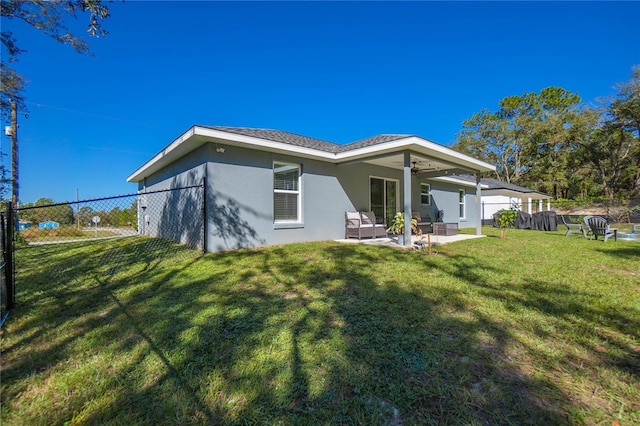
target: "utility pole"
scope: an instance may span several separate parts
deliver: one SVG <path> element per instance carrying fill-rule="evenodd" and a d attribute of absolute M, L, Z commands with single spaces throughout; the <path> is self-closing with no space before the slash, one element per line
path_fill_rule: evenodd
<path fill-rule="evenodd" d="M 17 129 L 18 129 L 17 122 L 17 105 L 15 101 L 11 101 L 11 125 L 12 129 L 11 133 L 12 147 L 12 203 L 14 208 L 18 207 L 19 196 L 18 175 L 18 152 Z"/>

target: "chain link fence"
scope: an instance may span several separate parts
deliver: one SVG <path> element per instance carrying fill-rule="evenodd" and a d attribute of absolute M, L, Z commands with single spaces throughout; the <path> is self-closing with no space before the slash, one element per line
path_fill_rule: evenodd
<path fill-rule="evenodd" d="M 552 210 L 558 211 L 558 214 L 563 214 L 577 217 L 587 215 L 597 215 L 605 217 L 612 223 L 625 224 L 635 224 L 640 223 L 640 198 L 617 199 L 594 199 L 585 201 L 563 200 L 552 200 Z"/>
<path fill-rule="evenodd" d="M 77 243 L 136 236 L 147 236 L 166 239 L 185 245 L 190 248 L 203 248 L 203 187 L 195 186 L 132 194 L 113 197 L 52 204 L 26 206 L 16 209 L 16 215 L 18 219 L 16 238 L 17 247 L 20 248 L 54 244 Z"/>
<path fill-rule="evenodd" d="M 558 214 L 566 215 L 576 219 L 580 219 L 586 215 L 596 215 L 604 217 L 610 222 L 620 224 L 635 224 L 640 223 L 640 198 L 630 198 L 626 199 L 597 199 L 581 201 L 571 200 L 550 200 L 550 206 L 549 210 L 554 211 Z M 520 203 L 508 202 L 500 203 L 486 202 L 482 202 L 482 221 L 483 225 L 490 225 L 494 224 L 494 213 L 500 210 L 520 210 L 527 211 L 528 205 L 521 205 Z M 541 211 L 547 211 L 548 207 L 547 200 L 543 200 L 541 204 L 537 200 L 533 200 L 531 204 L 531 213 L 537 213 Z"/>
<path fill-rule="evenodd" d="M 10 249 L 13 256 L 14 288 L 20 289 L 21 280 L 41 280 L 43 285 L 64 285 L 70 281 L 89 278 L 104 283 L 132 263 L 139 262 L 148 265 L 168 257 L 180 259 L 184 257 L 195 258 L 201 256 L 204 250 L 205 215 L 204 190 L 202 185 L 186 187 L 96 199 L 41 205 L 26 205 L 15 210 L 14 226 L 7 222 L 6 227 L 16 229 Z M 2 316 L 12 307 L 7 305 L 6 284 L 2 284 Z M 21 302 L 19 298 L 14 302 L 18 307 Z"/>

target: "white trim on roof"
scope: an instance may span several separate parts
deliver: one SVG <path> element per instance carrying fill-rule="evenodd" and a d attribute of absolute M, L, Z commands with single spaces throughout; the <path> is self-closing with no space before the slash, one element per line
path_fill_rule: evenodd
<path fill-rule="evenodd" d="M 438 177 L 431 178 L 428 180 L 444 181 L 442 182 L 452 183 L 461 186 L 476 187 L 476 183 L 468 180 L 460 179 L 453 177 L 445 176 L 442 176 Z M 489 186 L 485 184 L 481 184 L 481 189 L 485 189 Z"/>
<path fill-rule="evenodd" d="M 544 200 L 551 199 L 551 196 L 543 193 L 533 191 L 527 192 L 523 192 L 505 188 L 495 189 L 494 188 L 483 191 L 483 196 L 494 196 L 499 195 L 512 197 L 523 198 L 529 198 L 537 200 Z"/>
<path fill-rule="evenodd" d="M 286 143 L 278 142 L 251 136 L 244 135 L 195 126 L 196 134 L 213 138 L 226 140 L 226 143 L 230 145 L 239 146 L 270 151 L 289 151 L 303 156 L 314 157 L 319 157 L 323 159 L 330 160 L 335 158 L 335 154 L 310 148 L 293 145 Z"/>
<path fill-rule="evenodd" d="M 261 150 L 332 162 L 336 164 L 343 162 L 366 158 L 375 155 L 396 153 L 403 150 L 409 150 L 453 163 L 459 166 L 479 171 L 495 171 L 495 166 L 422 138 L 413 136 L 338 153 L 332 153 L 316 149 L 294 145 L 286 143 L 198 126 L 193 126 L 173 141 L 157 154 L 131 174 L 127 179 L 128 182 L 138 182 L 158 171 L 202 145 L 210 142 Z"/>
<path fill-rule="evenodd" d="M 336 157 L 338 161 L 344 161 L 368 157 L 369 156 L 396 152 L 402 149 L 407 149 L 430 156 L 434 158 L 452 162 L 451 157 L 459 161 L 454 161 L 456 164 L 471 167 L 475 170 L 486 171 L 491 171 L 495 170 L 495 166 L 456 151 L 423 138 L 415 136 L 410 136 L 405 138 L 364 147 L 339 153 Z"/>

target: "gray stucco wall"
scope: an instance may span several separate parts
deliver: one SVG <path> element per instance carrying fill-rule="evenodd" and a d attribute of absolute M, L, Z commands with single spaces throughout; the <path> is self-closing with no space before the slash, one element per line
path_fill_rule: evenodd
<path fill-rule="evenodd" d="M 208 149 L 201 147 L 152 176 L 139 183 L 138 188 L 142 194 L 138 197 L 138 229 L 141 234 L 155 237 L 160 236 L 194 247 L 202 247 L 202 232 L 203 228 L 202 209 L 203 204 L 202 200 L 203 192 L 201 188 L 179 189 L 202 184 L 205 173 L 205 161 Z"/>
<path fill-rule="evenodd" d="M 243 247 L 254 247 L 304 241 L 330 240 L 344 238 L 344 211 L 369 210 L 369 176 L 375 176 L 399 180 L 399 210 L 402 205 L 402 171 L 362 163 L 343 166 L 295 157 L 228 146 L 223 153 L 216 152 L 214 144 L 206 144 L 140 183 L 139 190 L 144 191 L 183 187 L 200 184 L 206 175 L 206 247 L 208 251 L 219 251 Z M 302 224 L 292 225 L 273 224 L 273 161 L 301 164 Z M 162 212 L 146 212 L 152 219 L 145 229 L 158 231 L 155 236 L 172 229 L 170 238 L 183 242 L 194 236 L 201 218 L 197 213 L 199 200 L 194 194 L 179 197 L 178 192 L 165 197 Z M 458 186 L 430 181 L 433 201 L 427 214 L 434 218 L 436 209 L 445 210 L 445 221 L 458 222 Z M 413 177 L 412 210 L 420 209 L 419 180 Z M 469 221 L 459 226 L 475 226 L 471 205 L 473 198 L 466 201 Z M 467 186 L 467 197 L 475 196 L 475 192 Z M 162 227 L 162 222 L 172 225 Z"/>
<path fill-rule="evenodd" d="M 455 222 L 459 223 L 459 228 L 474 228 L 478 222 L 475 199 L 475 187 L 421 178 L 414 176 L 412 179 L 412 210 L 420 212 L 422 218 L 430 217 L 432 221 L 435 221 L 438 210 L 444 210 L 443 222 Z M 422 205 L 420 194 L 420 183 L 428 183 L 431 187 L 431 205 Z M 459 191 L 465 189 L 465 204 L 466 212 L 464 220 L 459 217 Z"/>

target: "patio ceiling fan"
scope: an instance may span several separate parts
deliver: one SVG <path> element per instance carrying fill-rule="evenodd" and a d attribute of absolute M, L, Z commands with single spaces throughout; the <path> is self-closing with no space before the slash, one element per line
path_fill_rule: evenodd
<path fill-rule="evenodd" d="M 435 167 L 431 167 L 431 164 L 429 163 L 426 168 L 419 167 L 417 166 L 418 162 L 416 161 L 412 161 L 413 166 L 411 168 L 411 172 L 414 176 L 415 175 L 421 172 L 438 170 L 439 169 Z"/>

